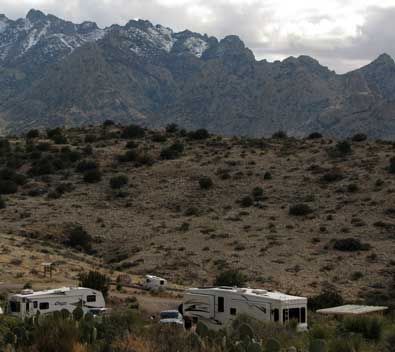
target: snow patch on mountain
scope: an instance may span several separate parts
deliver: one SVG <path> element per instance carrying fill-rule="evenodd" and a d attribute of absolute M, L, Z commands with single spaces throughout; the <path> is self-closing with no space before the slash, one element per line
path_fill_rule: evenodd
<path fill-rule="evenodd" d="M 185 48 L 187 48 L 189 52 L 196 56 L 196 57 L 201 58 L 203 54 L 208 48 L 208 43 L 202 39 L 194 37 L 189 37 L 191 38 L 186 39 L 184 43 Z"/>

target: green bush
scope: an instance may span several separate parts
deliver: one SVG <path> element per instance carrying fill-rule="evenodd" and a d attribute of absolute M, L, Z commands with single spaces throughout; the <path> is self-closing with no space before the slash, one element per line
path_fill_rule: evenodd
<path fill-rule="evenodd" d="M 383 322 L 381 318 L 377 317 L 358 317 L 356 318 L 348 318 L 343 321 L 342 328 L 347 332 L 361 334 L 365 339 L 379 341 L 381 338 L 383 331 Z"/>
<path fill-rule="evenodd" d="M 0 209 L 5 209 L 6 207 L 6 203 L 4 199 L 2 199 L 4 198 L 0 196 Z"/>
<path fill-rule="evenodd" d="M 33 129 L 31 130 L 26 134 L 26 138 L 29 139 L 34 139 L 39 137 L 40 135 L 39 131 L 37 129 Z"/>
<path fill-rule="evenodd" d="M 184 149 L 184 145 L 182 143 L 176 142 L 178 143 L 175 143 L 169 147 L 162 149 L 160 156 L 162 160 L 173 160 L 179 158 L 182 153 L 183 153 Z"/>
<path fill-rule="evenodd" d="M 366 139 L 368 138 L 366 134 L 362 133 L 358 133 L 356 134 L 351 138 L 353 142 L 360 142 L 368 140 Z"/>
<path fill-rule="evenodd" d="M 395 174 L 395 157 L 392 157 L 389 162 L 389 166 L 388 169 L 389 173 L 394 174 Z"/>
<path fill-rule="evenodd" d="M 137 161 L 139 154 L 137 150 L 133 149 L 132 150 L 128 150 L 125 154 L 118 156 L 119 163 L 120 162 L 133 162 Z"/>
<path fill-rule="evenodd" d="M 74 225 L 76 226 L 71 226 L 65 230 L 65 244 L 71 247 L 84 250 L 86 251 L 90 251 L 91 249 L 92 237 L 87 233 L 83 227 L 79 225 Z"/>
<path fill-rule="evenodd" d="M 362 243 L 359 239 L 351 238 L 345 238 L 343 239 L 339 239 L 335 240 L 333 245 L 334 249 L 341 251 L 349 252 L 365 250 L 369 250 L 371 245 Z"/>
<path fill-rule="evenodd" d="M 110 185 L 112 189 L 119 189 L 126 185 L 127 185 L 129 180 L 127 175 L 119 175 L 112 177 L 110 180 Z"/>
<path fill-rule="evenodd" d="M 314 311 L 319 309 L 323 309 L 338 306 L 344 305 L 344 300 L 339 291 L 333 286 L 326 286 L 321 292 L 321 293 L 308 299 L 308 305 L 310 309 Z"/>
<path fill-rule="evenodd" d="M 5 195 L 17 193 L 18 189 L 18 185 L 13 181 L 9 180 L 1 180 L 0 178 L 0 195 Z"/>
<path fill-rule="evenodd" d="M 323 135 L 322 134 L 317 132 L 312 132 L 314 133 L 309 134 L 307 138 L 308 139 L 319 139 L 323 138 Z"/>
<path fill-rule="evenodd" d="M 248 208 L 246 207 L 251 207 L 254 203 L 253 199 L 249 196 L 247 196 L 243 197 L 240 201 L 240 203 L 241 207 Z"/>
<path fill-rule="evenodd" d="M 197 130 L 188 132 L 187 136 L 188 136 L 189 139 L 196 140 L 203 140 L 209 138 L 210 135 L 206 129 L 199 129 Z"/>
<path fill-rule="evenodd" d="M 289 214 L 295 216 L 305 216 L 311 214 L 313 211 L 309 205 L 308 204 L 300 203 L 298 204 L 297 204 L 290 206 L 289 210 Z"/>
<path fill-rule="evenodd" d="M 210 177 L 204 176 L 199 179 L 199 184 L 200 188 L 205 190 L 209 189 L 213 187 L 213 182 Z"/>
<path fill-rule="evenodd" d="M 108 295 L 109 290 L 111 281 L 109 277 L 96 271 L 90 271 L 87 273 L 81 273 L 79 276 L 79 285 L 82 287 L 90 288 L 102 292 L 103 296 L 106 298 Z"/>
<path fill-rule="evenodd" d="M 238 287 L 244 287 L 247 281 L 247 277 L 241 272 L 237 270 L 231 270 L 233 269 L 222 272 L 216 278 L 214 282 L 214 286 L 225 286 Z"/>
<path fill-rule="evenodd" d="M 93 160 L 82 160 L 77 164 L 76 171 L 82 173 L 93 170 L 98 169 L 98 164 Z"/>
<path fill-rule="evenodd" d="M 89 183 L 96 183 L 100 182 L 102 178 L 102 174 L 100 170 L 96 169 L 91 169 L 93 170 L 89 170 L 84 173 L 83 178 L 84 182 Z"/>
<path fill-rule="evenodd" d="M 123 139 L 132 139 L 143 138 L 145 135 L 145 129 L 137 125 L 132 124 L 124 128 L 121 135 Z"/>
<path fill-rule="evenodd" d="M 276 132 L 272 135 L 273 140 L 274 139 L 284 139 L 288 137 L 286 132 L 281 130 Z"/>

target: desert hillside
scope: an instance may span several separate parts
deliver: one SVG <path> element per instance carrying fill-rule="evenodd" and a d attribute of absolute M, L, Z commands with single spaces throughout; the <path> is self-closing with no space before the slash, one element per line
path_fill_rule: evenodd
<path fill-rule="evenodd" d="M 210 135 L 204 130 L 187 132 L 170 125 L 166 130 L 144 130 L 136 126 L 123 127 L 108 121 L 103 126 L 41 132 L 33 130 L 23 137 L 9 137 L 0 141 L 0 191 L 2 195 L 0 215 L 0 246 L 6 246 L 11 237 L 24 238 L 24 243 L 53 243 L 67 250 L 76 249 L 93 262 L 99 260 L 103 267 L 135 274 L 154 273 L 186 286 L 211 284 L 216 275 L 228 268 L 241 270 L 248 276 L 250 285 L 309 295 L 319 292 L 326 282 L 334 283 L 345 297 L 355 299 L 385 295 L 394 275 L 395 183 L 395 165 L 390 161 L 394 154 L 394 145 L 388 142 L 370 141 L 359 135 L 348 141 L 326 140 L 315 134 L 305 139 L 293 139 L 279 133 L 269 139 L 229 138 Z"/>

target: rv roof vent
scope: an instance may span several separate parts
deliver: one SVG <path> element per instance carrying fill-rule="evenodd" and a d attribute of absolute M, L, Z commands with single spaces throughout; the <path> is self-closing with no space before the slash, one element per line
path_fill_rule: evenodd
<path fill-rule="evenodd" d="M 35 292 L 31 289 L 25 289 L 21 291 L 21 294 L 24 295 L 29 295 L 34 293 Z"/>
<path fill-rule="evenodd" d="M 237 292 L 243 293 L 247 292 L 247 289 L 245 288 L 237 288 L 237 290 L 236 288 Z"/>
<path fill-rule="evenodd" d="M 268 291 L 267 290 L 259 289 L 254 289 L 253 291 L 252 289 L 252 293 L 259 295 L 264 295 L 268 293 Z"/>

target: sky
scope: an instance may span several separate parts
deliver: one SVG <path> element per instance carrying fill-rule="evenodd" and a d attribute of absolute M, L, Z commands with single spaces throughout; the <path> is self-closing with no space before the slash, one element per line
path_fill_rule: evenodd
<path fill-rule="evenodd" d="M 177 31 L 187 29 L 221 38 L 230 34 L 238 35 L 254 53 L 257 59 L 281 60 L 289 56 L 309 55 L 319 60 L 322 64 L 339 73 L 343 73 L 360 67 L 373 60 L 383 52 L 395 57 L 395 0 L 209 0 L 0 0 L 0 12 L 13 19 L 24 17 L 29 9 L 34 8 L 78 23 L 88 20 L 97 22 L 99 26 L 104 27 L 113 24 L 124 24 L 131 19 L 146 19 L 156 24 L 167 26 Z"/>

